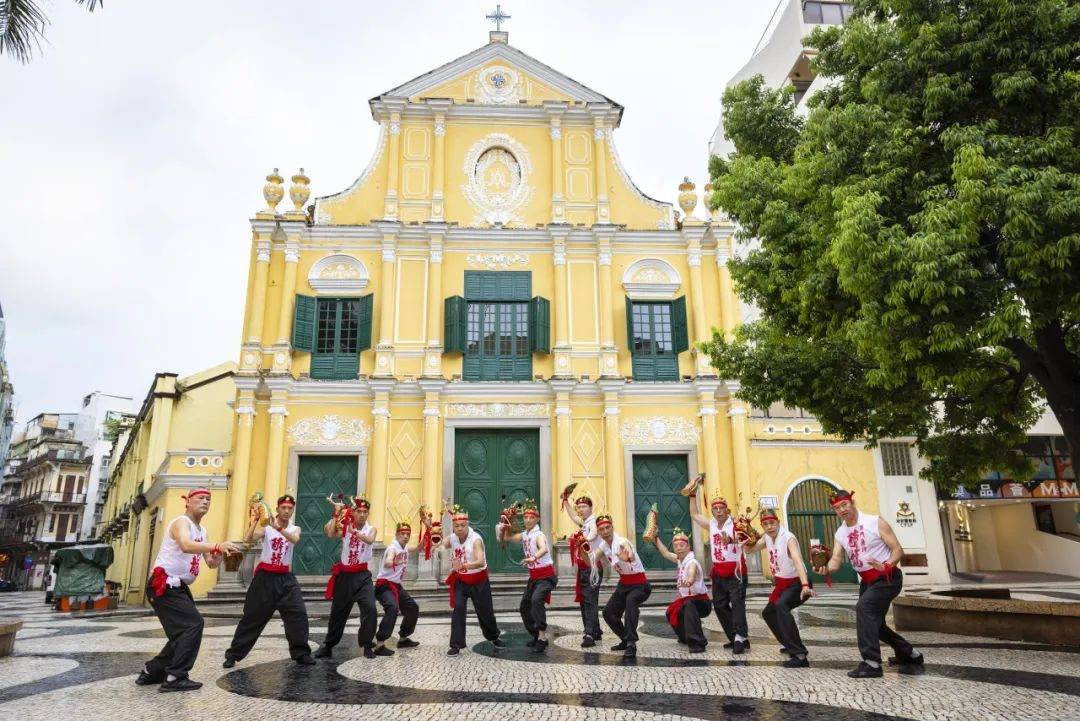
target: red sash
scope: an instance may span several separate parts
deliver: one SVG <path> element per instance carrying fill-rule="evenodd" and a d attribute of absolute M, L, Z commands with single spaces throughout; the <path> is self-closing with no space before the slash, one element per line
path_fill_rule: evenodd
<path fill-rule="evenodd" d="M 768 603 L 776 603 L 783 591 L 799 582 L 799 577 L 780 577 L 778 576 L 774 578 L 774 586 L 768 598 Z"/>
<path fill-rule="evenodd" d="M 375 581 L 375 588 L 385 587 L 389 587 L 396 603 L 400 611 L 400 588 L 399 584 L 393 582 L 388 579 L 380 578 Z"/>
<path fill-rule="evenodd" d="M 254 573 L 256 574 L 260 571 L 264 571 L 268 573 L 283 575 L 291 572 L 290 566 L 284 565 L 264 563 L 261 562 L 255 566 Z"/>
<path fill-rule="evenodd" d="M 159 597 L 163 595 L 167 588 L 167 575 L 163 567 L 157 566 L 152 571 L 150 578 L 150 583 L 151 587 L 154 592 L 155 597 Z"/>
<path fill-rule="evenodd" d="M 679 616 L 683 606 L 690 601 L 701 600 L 710 601 L 708 594 L 696 594 L 689 596 L 678 596 L 672 603 L 668 605 L 666 612 L 667 619 L 673 630 L 677 627 Z"/>
<path fill-rule="evenodd" d="M 329 600 L 333 598 L 337 577 L 342 573 L 354 573 L 368 570 L 368 563 L 352 564 L 348 564 L 334 563 L 331 569 L 331 575 L 328 581 L 324 594 L 324 598 Z"/>
<path fill-rule="evenodd" d="M 743 560 L 741 564 L 741 569 L 739 562 L 733 561 L 714 561 L 711 572 L 714 577 L 725 578 L 729 578 L 734 576 L 738 573 L 744 577 L 748 575 L 747 563 Z"/>
<path fill-rule="evenodd" d="M 555 574 L 555 569 L 553 564 L 547 566 L 529 569 L 529 573 L 530 581 L 538 581 L 547 578 L 553 577 Z M 549 591 L 545 596 L 545 604 L 551 604 L 551 592 Z"/>
<path fill-rule="evenodd" d="M 881 578 L 885 578 L 887 582 L 891 582 L 894 568 L 891 564 L 885 563 L 882 571 L 872 568 L 865 571 L 859 571 L 858 574 L 862 583 L 869 585 Z"/>
<path fill-rule="evenodd" d="M 488 580 L 488 571 L 485 567 L 483 570 L 466 573 L 461 573 L 454 571 L 447 577 L 446 581 L 449 591 L 449 604 L 451 608 L 455 608 L 455 592 L 457 583 L 460 582 L 470 586 L 477 585 Z"/>
<path fill-rule="evenodd" d="M 647 583 L 648 581 L 646 574 L 642 571 L 641 573 L 627 574 L 620 575 L 619 584 L 626 586 L 641 585 Z"/>

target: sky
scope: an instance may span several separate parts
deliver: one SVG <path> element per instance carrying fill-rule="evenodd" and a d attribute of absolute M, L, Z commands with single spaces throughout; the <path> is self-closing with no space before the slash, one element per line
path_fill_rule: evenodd
<path fill-rule="evenodd" d="M 286 178 L 302 166 L 311 178 L 313 198 L 347 188 L 368 163 L 378 134 L 367 100 L 486 43 L 491 25 L 484 17 L 496 3 L 236 0 L 175 3 L 111 0 L 92 15 L 69 0 L 50 0 L 46 45 L 28 66 L 0 56 L 0 173 L 0 299 L 7 322 L 7 358 L 17 397 L 19 424 L 42 412 L 76 411 L 83 396 L 94 390 L 142 399 L 156 372 L 192 373 L 238 356 L 250 239 L 249 219 L 261 208 L 264 176 L 276 166 Z M 723 84 L 748 60 L 775 6 L 773 0 L 690 2 L 545 0 L 503 3 L 511 45 L 622 104 L 626 112 L 614 138 L 625 167 L 646 195 L 673 202 L 684 174 L 702 187 L 706 181 L 707 143 L 719 117 Z"/>

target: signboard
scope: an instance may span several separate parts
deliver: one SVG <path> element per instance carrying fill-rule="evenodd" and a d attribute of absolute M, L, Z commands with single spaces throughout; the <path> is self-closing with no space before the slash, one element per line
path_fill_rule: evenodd
<path fill-rule="evenodd" d="M 759 504 L 760 508 L 775 509 L 779 508 L 779 501 L 778 496 L 772 495 L 764 495 L 759 497 Z"/>

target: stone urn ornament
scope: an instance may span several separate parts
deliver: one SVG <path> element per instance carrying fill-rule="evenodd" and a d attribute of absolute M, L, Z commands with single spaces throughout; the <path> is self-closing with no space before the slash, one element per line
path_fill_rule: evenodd
<path fill-rule="evenodd" d="M 678 196 L 678 202 L 680 207 L 683 211 L 687 220 L 693 217 L 693 212 L 696 207 L 699 198 L 695 192 L 696 185 L 689 180 L 688 176 L 684 176 L 684 181 L 678 187 L 680 192 Z"/>
<path fill-rule="evenodd" d="M 266 176 L 266 183 L 263 188 L 263 192 L 264 198 L 268 206 L 268 212 L 276 214 L 276 207 L 281 201 L 284 195 L 283 179 L 278 172 L 278 168 L 274 168 L 272 173 Z"/>
<path fill-rule="evenodd" d="M 292 184 L 289 190 L 290 198 L 294 205 L 296 212 L 302 213 L 304 205 L 310 197 L 310 178 L 306 176 L 301 166 L 298 173 L 291 177 Z"/>

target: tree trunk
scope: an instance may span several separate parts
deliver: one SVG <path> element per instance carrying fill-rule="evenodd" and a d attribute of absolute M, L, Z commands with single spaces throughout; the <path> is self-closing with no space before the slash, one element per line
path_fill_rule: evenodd
<path fill-rule="evenodd" d="M 1062 428 L 1063 434 L 1068 442 L 1074 460 L 1080 451 L 1080 374 L 1080 358 L 1069 351 L 1065 341 L 1065 335 L 1060 323 L 1056 322 L 1034 331 L 1035 349 L 1022 339 L 1010 339 L 1005 344 L 1013 353 L 1025 371 L 1029 372 L 1042 387 L 1048 404 Z"/>

